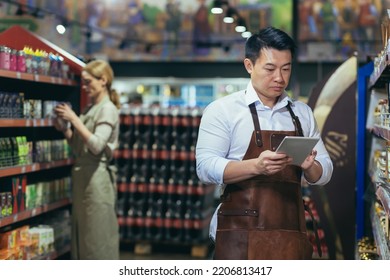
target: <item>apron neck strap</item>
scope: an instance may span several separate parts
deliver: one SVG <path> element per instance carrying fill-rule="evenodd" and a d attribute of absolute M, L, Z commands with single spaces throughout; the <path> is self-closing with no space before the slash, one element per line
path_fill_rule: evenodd
<path fill-rule="evenodd" d="M 299 136 L 305 136 L 303 135 L 303 131 L 301 125 L 301 124 L 298 117 L 295 115 L 291 107 L 291 101 L 288 101 L 288 102 L 287 106 L 286 106 L 289 111 L 293 121 L 294 125 Z"/>
<path fill-rule="evenodd" d="M 255 129 L 255 138 L 256 144 L 258 147 L 262 147 L 263 143 L 261 133 L 260 122 L 259 124 L 258 116 L 256 110 L 255 103 L 251 103 L 249 106 L 251 113 Z"/>
<path fill-rule="evenodd" d="M 252 119 L 254 124 L 255 132 L 255 138 L 256 144 L 258 147 L 262 147 L 263 143 L 262 139 L 260 123 L 259 122 L 258 115 L 256 109 L 255 103 L 250 103 L 249 106 L 251 113 Z M 290 100 L 286 106 L 291 116 L 296 130 L 299 136 L 304 136 L 303 133 L 302 127 L 298 117 L 296 116 L 291 107 L 291 103 Z"/>

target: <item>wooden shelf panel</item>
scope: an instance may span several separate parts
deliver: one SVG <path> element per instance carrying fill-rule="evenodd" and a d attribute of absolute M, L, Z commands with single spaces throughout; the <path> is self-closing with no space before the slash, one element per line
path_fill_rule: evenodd
<path fill-rule="evenodd" d="M 17 80 L 31 81 L 43 83 L 47 83 L 51 84 L 69 86 L 78 86 L 78 83 L 74 80 L 57 77 L 42 75 L 32 74 L 13 71 L 3 70 L 5 69 L 0 69 L 0 77 L 6 78 L 19 79 Z"/>
<path fill-rule="evenodd" d="M 34 163 L 30 165 L 16 166 L 1 168 L 0 171 L 0 177 L 3 177 L 16 175 L 34 172 L 63 166 L 72 165 L 74 161 L 73 159 L 64 159 L 66 160 L 61 160 L 52 162 L 38 163 Z"/>
<path fill-rule="evenodd" d="M 2 227 L 21 221 L 31 218 L 50 211 L 66 206 L 71 204 L 71 203 L 70 199 L 64 199 L 50 204 L 46 204 L 38 207 L 8 216 L 1 219 L 0 220 L 0 227 Z"/>
<path fill-rule="evenodd" d="M 0 119 L 0 127 L 49 127 L 53 126 L 53 120 L 51 119 Z"/>

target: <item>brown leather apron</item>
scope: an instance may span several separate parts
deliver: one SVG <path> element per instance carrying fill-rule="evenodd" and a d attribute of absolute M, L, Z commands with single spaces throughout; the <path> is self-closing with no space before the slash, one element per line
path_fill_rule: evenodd
<path fill-rule="evenodd" d="M 214 259 L 311 259 L 313 250 L 312 245 L 308 239 L 306 232 L 306 226 L 301 189 L 301 167 L 289 165 L 282 171 L 270 176 L 261 175 L 233 184 L 227 185 L 221 199 L 221 205 L 218 212 L 218 223 Z M 292 111 L 289 104 L 287 107 L 292 117 L 296 131 L 275 131 L 261 130 L 255 106 L 251 103 L 250 107 L 255 128 L 250 143 L 243 160 L 256 158 L 265 150 L 275 150 L 283 138 L 288 135 L 303 135 L 299 121 Z"/>

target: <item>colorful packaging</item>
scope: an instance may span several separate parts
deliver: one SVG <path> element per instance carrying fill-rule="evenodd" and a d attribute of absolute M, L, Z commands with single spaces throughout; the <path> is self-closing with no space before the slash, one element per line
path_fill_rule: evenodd
<path fill-rule="evenodd" d="M 0 233 L 0 249 L 14 249 L 16 245 L 17 230 L 13 230 L 12 231 L 8 231 L 3 233 Z"/>
<path fill-rule="evenodd" d="M 26 206 L 25 200 L 26 194 L 26 190 L 27 180 L 26 176 L 18 176 L 12 178 L 12 187 L 13 207 L 13 213 L 17 213 L 25 210 Z"/>

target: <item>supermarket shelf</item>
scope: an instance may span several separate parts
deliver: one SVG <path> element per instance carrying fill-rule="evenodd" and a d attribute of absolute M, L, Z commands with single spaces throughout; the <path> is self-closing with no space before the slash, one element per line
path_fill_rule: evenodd
<path fill-rule="evenodd" d="M 54 260 L 69 252 L 70 252 L 70 245 L 67 245 L 65 246 L 59 250 L 58 251 L 56 250 L 52 252 L 33 258 L 33 260 Z"/>
<path fill-rule="evenodd" d="M 123 226 L 130 227 L 134 226 L 144 227 L 148 226 L 167 227 L 181 228 L 182 229 L 186 228 L 199 229 L 203 229 L 208 228 L 214 211 L 214 209 L 209 207 L 209 208 L 203 210 L 199 213 L 200 217 L 195 219 L 179 218 L 174 218 L 158 217 L 154 218 L 148 217 L 141 217 L 119 216 L 117 217 L 119 226 Z"/>
<path fill-rule="evenodd" d="M 51 119 L 0 119 L 0 127 L 48 127 L 53 126 L 53 120 Z"/>
<path fill-rule="evenodd" d="M 70 199 L 64 199 L 50 204 L 46 204 L 38 207 L 8 216 L 1 219 L 0 220 L 0 227 L 2 227 L 18 222 L 31 218 L 50 211 L 66 206 L 71 204 L 71 203 Z"/>
<path fill-rule="evenodd" d="M 150 183 L 147 184 L 143 183 L 133 183 L 117 182 L 118 192 L 123 193 L 131 193 L 135 192 L 144 193 L 150 193 L 148 192 L 155 193 L 153 192 L 162 193 L 180 194 L 195 195 L 201 196 L 203 195 L 207 195 L 215 191 L 215 185 L 202 185 L 200 188 L 199 185 L 189 185 L 185 184 L 179 185 L 169 185 Z"/>
<path fill-rule="evenodd" d="M 0 177 L 3 177 L 16 175 L 34 172 L 63 166 L 72 165 L 74 161 L 73 159 L 64 159 L 66 160 L 61 160 L 52 162 L 38 163 L 34 163 L 30 165 L 16 166 L 1 168 L 0 171 Z"/>
<path fill-rule="evenodd" d="M 119 159 L 119 158 L 128 159 L 132 158 L 143 159 L 153 158 L 154 159 L 162 159 L 185 160 L 195 160 L 195 153 L 189 151 L 167 150 L 158 150 L 136 149 L 117 149 L 114 153 L 114 158 Z"/>
<path fill-rule="evenodd" d="M 38 82 L 45 83 L 60 85 L 71 86 L 76 86 L 79 84 L 75 81 L 70 79 L 66 79 L 58 77 L 54 77 L 50 76 L 33 74 L 11 71 L 0 69 L 0 77 L 7 78 L 9 78 L 21 80 Z"/>
<path fill-rule="evenodd" d="M 376 67 L 375 68 L 373 73 L 371 74 L 370 79 L 368 85 L 369 88 L 374 87 L 382 87 L 384 83 L 388 81 L 389 70 L 389 61 L 386 59 L 382 59 L 381 64 Z M 387 57 L 387 55 L 383 57 L 383 58 Z"/>
<path fill-rule="evenodd" d="M 378 217 L 373 206 L 371 209 L 370 213 L 373 232 L 374 237 L 378 252 L 379 255 L 382 260 L 390 260 L 390 252 L 389 247 L 387 243 L 385 235 Z"/>
<path fill-rule="evenodd" d="M 387 216 L 389 216 L 390 218 L 390 196 L 389 189 L 386 187 L 379 186 L 376 192 L 377 197 L 380 199 L 382 205 L 386 212 Z"/>
<path fill-rule="evenodd" d="M 374 125 L 372 132 L 376 135 L 386 140 L 390 140 L 390 128 L 377 125 Z"/>

